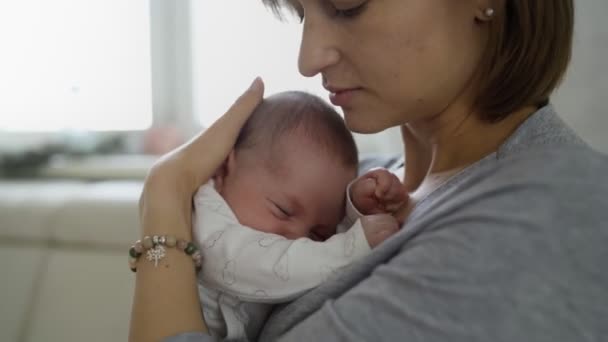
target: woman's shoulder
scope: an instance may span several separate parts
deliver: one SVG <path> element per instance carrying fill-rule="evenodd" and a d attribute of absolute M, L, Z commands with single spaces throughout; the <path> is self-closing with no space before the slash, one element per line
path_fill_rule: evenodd
<path fill-rule="evenodd" d="M 532 115 L 493 153 L 455 176 L 418 206 L 412 215 L 433 220 L 440 212 L 450 212 L 452 216 L 484 217 L 495 222 L 501 221 L 505 226 L 564 227 L 568 224 L 584 225 L 599 229 L 600 222 L 608 222 L 608 180 L 608 156 L 592 149 L 559 117 L 551 105 L 547 105 Z"/>
<path fill-rule="evenodd" d="M 608 191 L 608 183 L 605 178 L 608 173 L 608 156 L 592 149 L 587 146 L 571 145 L 561 145 L 556 147 L 540 146 L 532 146 L 524 152 L 513 154 L 499 158 L 485 168 L 480 168 L 477 175 L 473 171 L 473 177 L 477 176 L 483 186 L 490 188 L 501 188 L 506 186 L 514 188 L 522 187 L 539 188 L 556 191 L 566 191 L 570 197 L 582 197 L 585 193 L 604 192 Z"/>
<path fill-rule="evenodd" d="M 536 207 L 549 204 L 569 198 L 587 202 L 594 194 L 607 199 L 602 199 L 604 205 L 608 206 L 608 182 L 604 179 L 608 173 L 608 156 L 591 148 L 559 117 L 551 105 L 547 105 L 534 114 L 515 131 L 495 153 L 474 164 L 452 179 L 442 192 L 447 192 L 447 196 L 457 201 L 461 200 L 453 193 L 460 193 L 475 197 L 483 196 L 485 205 L 502 200 L 509 201 L 516 200 L 522 203 L 533 202 Z"/>
<path fill-rule="evenodd" d="M 502 234 L 511 231 L 520 231 L 529 234 L 565 234 L 571 229 L 585 229 L 590 232 L 600 233 L 608 220 L 608 157 L 587 147 L 577 146 L 563 146 L 559 148 L 532 148 L 524 153 L 517 153 L 481 164 L 462 174 L 457 176 L 448 184 L 421 203 L 412 214 L 412 219 L 425 221 L 431 225 L 445 226 L 445 221 L 466 222 L 499 228 Z"/>
<path fill-rule="evenodd" d="M 572 196 L 584 196 L 584 193 L 600 191 L 604 193 L 608 190 L 603 185 L 608 183 L 603 180 L 608 173 L 608 156 L 593 149 L 567 124 L 559 117 L 552 105 L 547 105 L 539 110 L 524 122 L 498 150 L 495 155 L 496 161 L 486 170 L 491 176 L 489 181 L 499 186 L 503 184 L 527 184 L 530 188 L 535 184 L 554 191 L 567 191 Z"/>
<path fill-rule="evenodd" d="M 541 149 L 553 149 L 566 146 L 570 147 L 589 148 L 583 139 L 564 121 L 560 117 L 552 105 L 548 104 L 534 113 L 515 130 L 511 135 L 499 148 L 497 152 L 497 157 L 499 158 L 516 154 L 525 153 L 530 150 Z"/>

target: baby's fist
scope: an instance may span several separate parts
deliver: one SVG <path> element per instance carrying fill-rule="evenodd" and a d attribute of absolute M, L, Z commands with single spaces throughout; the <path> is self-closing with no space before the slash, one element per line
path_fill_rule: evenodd
<path fill-rule="evenodd" d="M 367 215 L 385 213 L 392 213 L 399 209 L 404 203 L 407 197 L 405 189 L 399 179 L 394 174 L 387 170 L 382 168 L 378 168 L 368 172 L 354 181 L 350 188 L 350 194 L 353 204 L 362 214 Z"/>

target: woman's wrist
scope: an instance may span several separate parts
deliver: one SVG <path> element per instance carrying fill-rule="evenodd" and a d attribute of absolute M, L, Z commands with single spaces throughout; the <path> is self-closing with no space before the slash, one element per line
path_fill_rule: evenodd
<path fill-rule="evenodd" d="M 139 211 L 142 230 L 142 235 L 148 235 L 171 234 L 184 239 L 191 237 L 191 231 L 190 226 L 192 209 L 191 200 L 192 195 L 188 193 L 186 184 L 182 184 L 170 174 L 153 168 L 146 179 L 139 205 Z"/>
<path fill-rule="evenodd" d="M 158 203 L 148 205 L 144 204 L 141 210 L 141 214 L 140 218 L 142 230 L 142 235 L 165 235 L 167 234 L 174 235 L 177 239 L 192 240 L 191 220 L 192 210 L 179 205 L 175 205 L 175 200 L 167 199 L 166 203 Z"/>
<path fill-rule="evenodd" d="M 139 214 L 141 226 L 141 236 L 170 235 L 185 241 L 192 241 L 192 197 L 199 187 L 210 179 L 229 153 L 243 124 L 262 99 L 263 93 L 263 83 L 258 79 L 253 85 L 214 126 L 174 151 L 162 157 L 151 169 L 146 179 L 139 205 Z M 195 273 L 196 259 L 174 248 L 169 248 L 163 253 L 155 254 L 150 257 L 154 262 L 143 260 L 137 263 L 136 281 L 130 335 L 130 340 L 137 341 L 157 340 L 183 332 L 192 331 L 207 332 L 199 301 Z"/>

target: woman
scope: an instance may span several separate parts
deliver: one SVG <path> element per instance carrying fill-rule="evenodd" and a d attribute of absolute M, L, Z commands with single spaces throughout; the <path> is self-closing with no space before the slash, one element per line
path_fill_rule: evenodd
<path fill-rule="evenodd" d="M 556 116 L 548 98 L 560 81 L 570 59 L 574 12 L 572 0 L 383 0 L 265 0 L 276 9 L 287 5 L 303 18 L 303 34 L 298 68 L 305 77 L 320 74 L 334 104 L 342 107 L 347 125 L 355 132 L 373 133 L 395 126 L 401 126 L 406 157 L 403 184 L 410 194 L 410 204 L 398 214 L 407 220 L 402 229 L 362 263 L 353 266 L 341 276 L 273 313 L 259 340 L 310 341 L 314 340 L 497 341 L 597 341 L 606 335 L 608 276 L 600 270 L 602 261 L 608 259 L 608 201 L 608 158 L 590 149 Z M 141 200 L 143 235 L 170 234 L 190 240 L 191 194 L 208 179 L 228 153 L 243 122 L 262 97 L 263 84 L 258 80 L 211 129 L 157 163 L 147 178 Z M 131 326 L 131 339 L 139 342 L 174 336 L 166 341 L 210 341 L 198 304 L 192 259 L 171 248 L 158 269 L 151 262 L 139 262 Z"/>

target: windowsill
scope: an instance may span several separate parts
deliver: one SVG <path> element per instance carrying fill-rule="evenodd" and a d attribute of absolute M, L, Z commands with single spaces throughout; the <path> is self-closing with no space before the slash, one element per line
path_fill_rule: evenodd
<path fill-rule="evenodd" d="M 58 158 L 54 160 L 46 167 L 40 171 L 39 177 L 46 178 L 63 178 L 93 180 L 124 179 L 144 179 L 149 169 L 158 158 L 158 156 L 144 155 L 101 155 L 99 156 L 91 156 L 80 158 Z"/>

